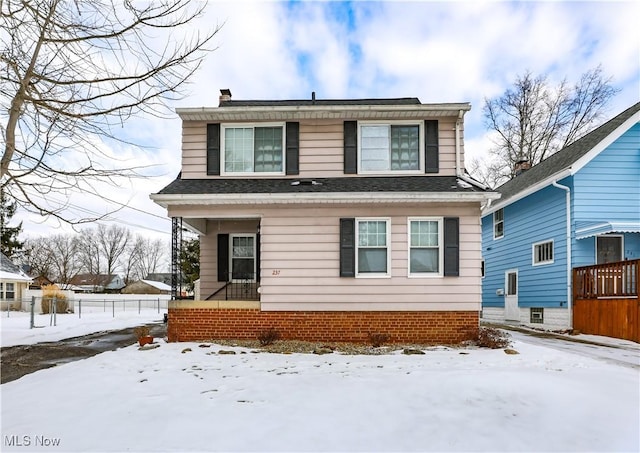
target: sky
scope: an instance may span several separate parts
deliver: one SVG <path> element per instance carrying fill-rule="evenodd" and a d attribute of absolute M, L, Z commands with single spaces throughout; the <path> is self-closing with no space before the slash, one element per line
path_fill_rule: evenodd
<path fill-rule="evenodd" d="M 604 119 L 609 119 L 640 100 L 640 2 L 600 2 L 410 1 L 357 2 L 209 1 L 204 14 L 190 29 L 206 31 L 221 25 L 209 54 L 187 88 L 186 96 L 168 107 L 216 107 L 221 88 L 230 88 L 234 99 L 310 99 L 313 91 L 318 99 L 353 98 L 417 97 L 424 103 L 469 102 L 473 109 L 465 115 L 465 153 L 468 167 L 471 158 L 485 155 L 491 145 L 482 117 L 483 100 L 500 96 L 512 85 L 516 77 L 527 71 L 546 76 L 553 85 L 564 79 L 574 83 L 586 71 L 601 65 L 604 73 L 619 92 L 610 103 Z M 151 167 L 149 178 L 123 183 L 120 188 L 105 186 L 103 199 L 74 196 L 51 195 L 49 202 L 66 203 L 72 216 L 103 214 L 120 205 L 120 210 L 103 223 L 127 226 L 133 233 L 169 241 L 171 226 L 165 210 L 149 200 L 149 194 L 157 192 L 173 180 L 180 171 L 181 122 L 175 113 L 171 118 L 139 117 L 125 125 L 121 133 L 124 138 L 142 144 L 143 149 L 121 145 L 111 149 L 112 155 L 121 162 Z M 19 211 L 14 217 L 12 224 L 22 221 L 22 238 L 70 232 L 71 228 L 54 220 Z"/>
<path fill-rule="evenodd" d="M 0 386 L 0 440 L 3 452 L 25 451 L 102 452 L 319 451 L 421 451 L 632 452 L 640 449 L 639 378 L 640 346 L 634 342 L 594 337 L 616 347 L 583 344 L 511 332 L 511 349 L 517 353 L 473 347 L 425 347 L 423 355 L 404 355 L 401 350 L 375 355 L 268 353 L 249 348 L 203 343 L 167 343 L 159 337 L 144 351 L 133 345 L 29 374 Z M 60 338 L 62 328 L 69 336 L 78 332 L 72 326 L 81 324 L 84 331 L 105 329 L 105 313 L 95 312 L 79 318 L 74 314 L 60 315 L 59 328 L 48 327 L 47 319 L 36 319 L 40 341 Z M 0 317 L 3 344 L 31 344 L 32 334 L 28 328 L 28 313 Z M 124 325 L 130 317 L 117 316 L 113 324 Z M 137 320 L 158 320 L 144 313 Z"/>

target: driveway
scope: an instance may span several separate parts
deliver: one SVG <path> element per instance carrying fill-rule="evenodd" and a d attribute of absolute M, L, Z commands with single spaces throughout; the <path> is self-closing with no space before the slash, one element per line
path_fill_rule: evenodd
<path fill-rule="evenodd" d="M 544 331 L 539 331 L 518 326 L 503 324 L 491 324 L 490 326 L 508 331 L 513 339 L 530 344 L 539 345 L 592 358 L 616 365 L 640 369 L 640 344 L 629 341 L 606 337 L 586 335 L 573 336 Z"/>
<path fill-rule="evenodd" d="M 21 345 L 0 348 L 0 359 L 1 363 L 0 384 L 12 381 L 33 372 L 69 362 L 79 360 L 96 355 L 102 352 L 114 350 L 137 343 L 132 328 L 110 331 L 104 331 L 54 342 L 46 342 L 29 345 Z M 162 323 L 148 324 L 154 337 L 161 338 L 166 335 L 166 325 Z"/>

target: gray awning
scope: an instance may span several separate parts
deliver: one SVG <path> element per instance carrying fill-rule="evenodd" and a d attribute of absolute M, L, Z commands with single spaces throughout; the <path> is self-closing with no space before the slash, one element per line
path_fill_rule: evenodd
<path fill-rule="evenodd" d="M 580 222 L 576 227 L 576 239 L 583 239 L 599 235 L 610 233 L 640 233 L 640 221 L 622 221 L 618 222 L 596 221 L 592 221 L 588 222 Z"/>

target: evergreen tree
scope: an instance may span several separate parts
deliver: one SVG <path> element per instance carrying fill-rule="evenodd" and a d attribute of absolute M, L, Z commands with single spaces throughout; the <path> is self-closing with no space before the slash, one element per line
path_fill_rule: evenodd
<path fill-rule="evenodd" d="M 180 266 L 186 291 L 194 291 L 194 283 L 200 276 L 200 244 L 198 239 L 183 241 L 180 259 Z"/>
<path fill-rule="evenodd" d="M 16 209 L 16 202 L 11 200 L 4 190 L 0 190 L 0 251 L 9 258 L 16 257 L 22 252 L 24 242 L 19 240 L 17 236 L 21 233 L 22 227 L 22 221 L 15 227 L 9 226 L 9 222 L 15 213 Z"/>

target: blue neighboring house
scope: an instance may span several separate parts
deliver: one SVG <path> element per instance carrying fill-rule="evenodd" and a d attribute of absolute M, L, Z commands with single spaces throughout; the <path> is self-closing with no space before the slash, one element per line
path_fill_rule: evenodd
<path fill-rule="evenodd" d="M 637 103 L 593 131 L 538 164 L 523 172 L 497 189 L 502 198 L 483 210 L 482 221 L 483 288 L 482 317 L 484 321 L 505 321 L 552 330 L 572 328 L 572 268 L 640 258 L 640 103 Z"/>

